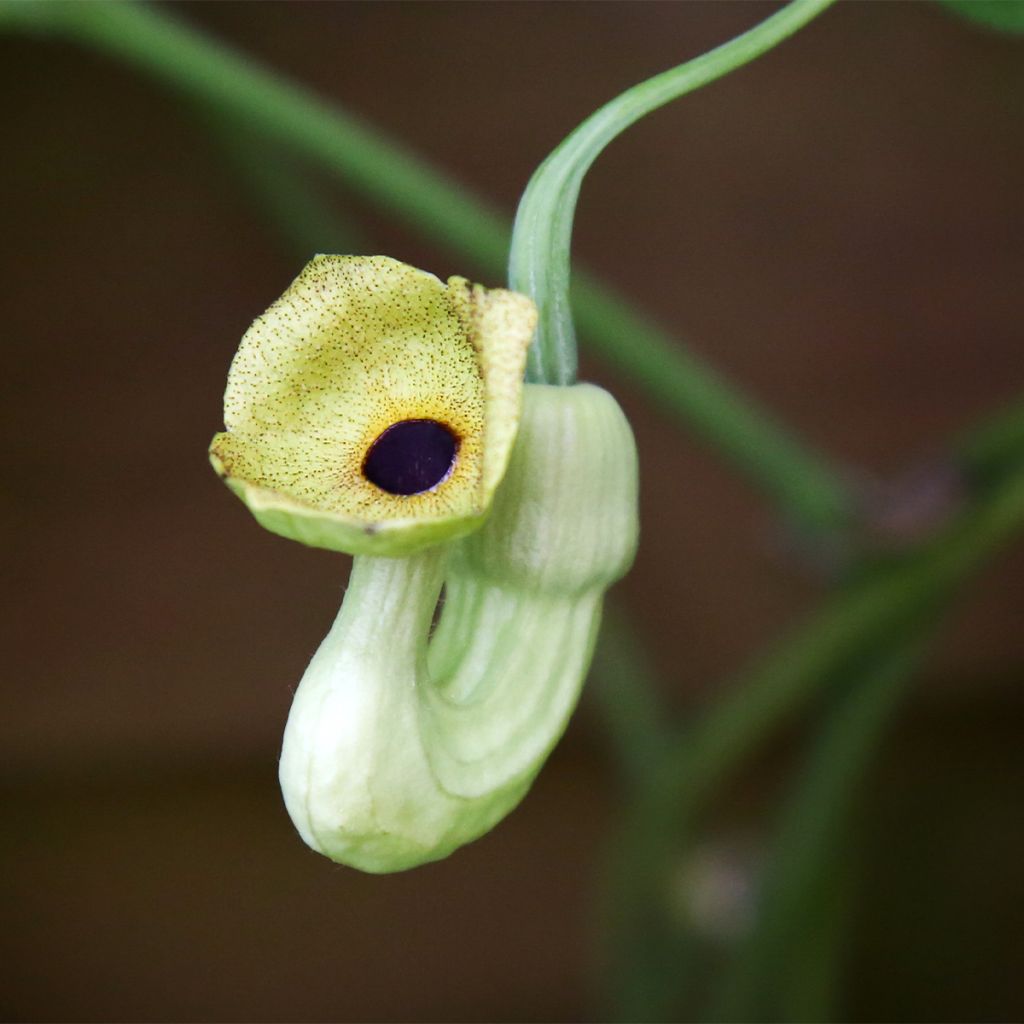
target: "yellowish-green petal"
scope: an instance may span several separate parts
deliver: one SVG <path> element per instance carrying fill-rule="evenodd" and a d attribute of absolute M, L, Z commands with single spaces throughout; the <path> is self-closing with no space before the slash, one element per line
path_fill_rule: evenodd
<path fill-rule="evenodd" d="M 528 298 L 502 289 L 489 290 L 454 277 L 445 284 L 432 275 L 389 258 L 321 255 L 312 260 L 285 293 L 246 332 L 231 367 L 225 396 L 225 432 L 216 435 L 210 449 L 212 465 L 267 529 L 308 544 L 356 554 L 402 555 L 471 531 L 482 521 L 505 470 L 518 425 L 525 354 L 535 327 L 536 311 Z M 446 473 L 435 484 L 410 494 L 386 490 L 367 475 L 368 455 L 385 432 L 408 421 L 430 421 L 450 437 L 455 453 Z"/>

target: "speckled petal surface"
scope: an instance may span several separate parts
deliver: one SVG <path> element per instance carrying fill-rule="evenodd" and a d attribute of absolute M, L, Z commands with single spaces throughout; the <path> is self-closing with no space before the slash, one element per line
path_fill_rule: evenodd
<path fill-rule="evenodd" d="M 214 467 L 266 528 L 308 544 L 346 552 L 401 555 L 470 531 L 482 521 L 506 467 L 519 420 L 523 366 L 536 321 L 534 305 L 525 296 L 452 278 L 447 282 L 388 257 L 316 256 L 284 294 L 247 331 L 231 366 L 225 396 L 225 431 L 214 437 L 210 452 Z M 368 480 L 363 467 L 373 443 L 391 427 L 406 420 L 431 420 L 444 426 L 458 442 L 450 472 L 434 486 L 415 494 L 390 493 Z"/>

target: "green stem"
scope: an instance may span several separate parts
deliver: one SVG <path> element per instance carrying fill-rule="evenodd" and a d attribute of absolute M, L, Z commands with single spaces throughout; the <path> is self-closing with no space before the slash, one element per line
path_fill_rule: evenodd
<path fill-rule="evenodd" d="M 717 373 L 607 289 L 602 289 L 583 274 L 576 274 L 573 287 L 574 307 L 581 332 L 609 366 L 619 370 L 704 442 L 724 456 L 741 475 L 777 502 L 793 522 L 815 532 L 843 526 L 851 516 L 852 497 L 846 480 L 829 466 L 828 462 L 780 424 L 768 411 L 757 407 Z"/>
<path fill-rule="evenodd" d="M 319 253 L 352 253 L 364 250 L 356 225 L 324 201 L 315 186 L 288 155 L 271 146 L 251 130 L 219 114 L 212 114 L 207 110 L 199 110 L 199 121 L 206 126 L 210 138 L 222 154 L 229 169 L 244 186 L 254 205 L 278 233 L 286 253 L 297 262 L 306 262 Z"/>
<path fill-rule="evenodd" d="M 974 485 L 984 487 L 994 479 L 998 480 L 1007 470 L 1024 461 L 1024 402 L 1018 401 L 990 416 L 979 426 L 972 429 L 965 437 L 955 444 L 954 451 L 959 462 L 967 471 Z"/>
<path fill-rule="evenodd" d="M 203 36 L 158 9 L 127 4 L 53 2 L 0 5 L 0 26 L 65 36 L 114 57 L 325 168 L 368 199 L 495 277 L 505 273 L 510 234 L 506 221 L 406 149 L 235 52 Z M 577 313 L 584 333 L 626 375 L 652 392 L 668 412 L 696 431 L 752 480 L 782 503 L 789 516 L 810 528 L 839 524 L 851 503 L 846 484 L 819 456 L 706 369 L 702 363 L 635 316 L 623 302 L 602 291 L 594 281 L 577 274 Z"/>
<path fill-rule="evenodd" d="M 629 785 L 640 786 L 664 754 L 669 737 L 666 714 L 658 695 L 659 687 L 651 658 L 630 618 L 619 604 L 611 603 L 605 611 L 589 678 L 587 691 L 601 713 L 601 723 L 610 741 L 617 765 Z"/>
<path fill-rule="evenodd" d="M 825 1021 L 834 1009 L 831 1002 L 841 931 L 838 916 L 843 908 L 835 887 L 843 887 L 844 847 L 848 842 L 853 807 L 883 732 L 922 657 L 928 629 L 916 629 L 911 638 L 899 637 L 892 645 L 873 653 L 847 683 L 816 734 L 807 760 L 783 812 L 774 846 L 759 880 L 755 928 L 739 948 L 721 985 L 722 996 L 713 1020 L 752 1020 Z M 833 938 L 823 951 L 823 933 Z"/>
<path fill-rule="evenodd" d="M 532 382 L 566 385 L 575 382 L 577 368 L 576 345 L 569 294 L 571 236 L 576 205 L 583 178 L 603 149 L 627 128 L 656 109 L 739 68 L 782 42 L 829 6 L 835 0 L 795 0 L 743 34 L 714 49 L 628 89 L 587 118 L 545 160 L 531 178 L 517 211 L 510 256 L 509 273 L 511 287 L 533 297 L 540 312 L 536 342 L 530 351 L 527 374 Z"/>

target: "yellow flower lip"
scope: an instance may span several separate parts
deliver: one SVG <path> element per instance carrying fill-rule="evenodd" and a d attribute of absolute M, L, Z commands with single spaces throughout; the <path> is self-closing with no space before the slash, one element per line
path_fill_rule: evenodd
<path fill-rule="evenodd" d="M 536 324 L 536 311 L 529 298 L 501 289 L 489 290 L 454 276 L 447 283 L 389 257 L 316 256 L 287 290 L 246 332 L 229 372 L 225 398 L 225 432 L 215 435 L 209 452 L 213 466 L 267 529 L 308 544 L 354 554 L 402 555 L 471 531 L 483 521 L 506 467 L 518 426 L 525 355 Z"/>

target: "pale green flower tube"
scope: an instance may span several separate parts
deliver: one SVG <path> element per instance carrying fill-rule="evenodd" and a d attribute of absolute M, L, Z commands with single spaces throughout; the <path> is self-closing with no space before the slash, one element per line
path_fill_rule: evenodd
<path fill-rule="evenodd" d="M 632 433 L 617 403 L 604 390 L 586 384 L 570 387 L 526 386 L 520 432 L 487 525 L 466 539 L 405 558 L 357 557 L 344 603 L 334 627 L 313 659 L 296 694 L 285 735 L 279 774 L 289 813 L 305 842 L 330 858 L 374 873 L 398 870 L 442 857 L 489 829 L 519 802 L 562 732 L 577 701 L 592 652 L 604 590 L 630 567 L 637 541 L 637 465 Z M 430 621 L 443 582 L 446 590 L 444 610 L 433 638 L 427 643 Z"/>

